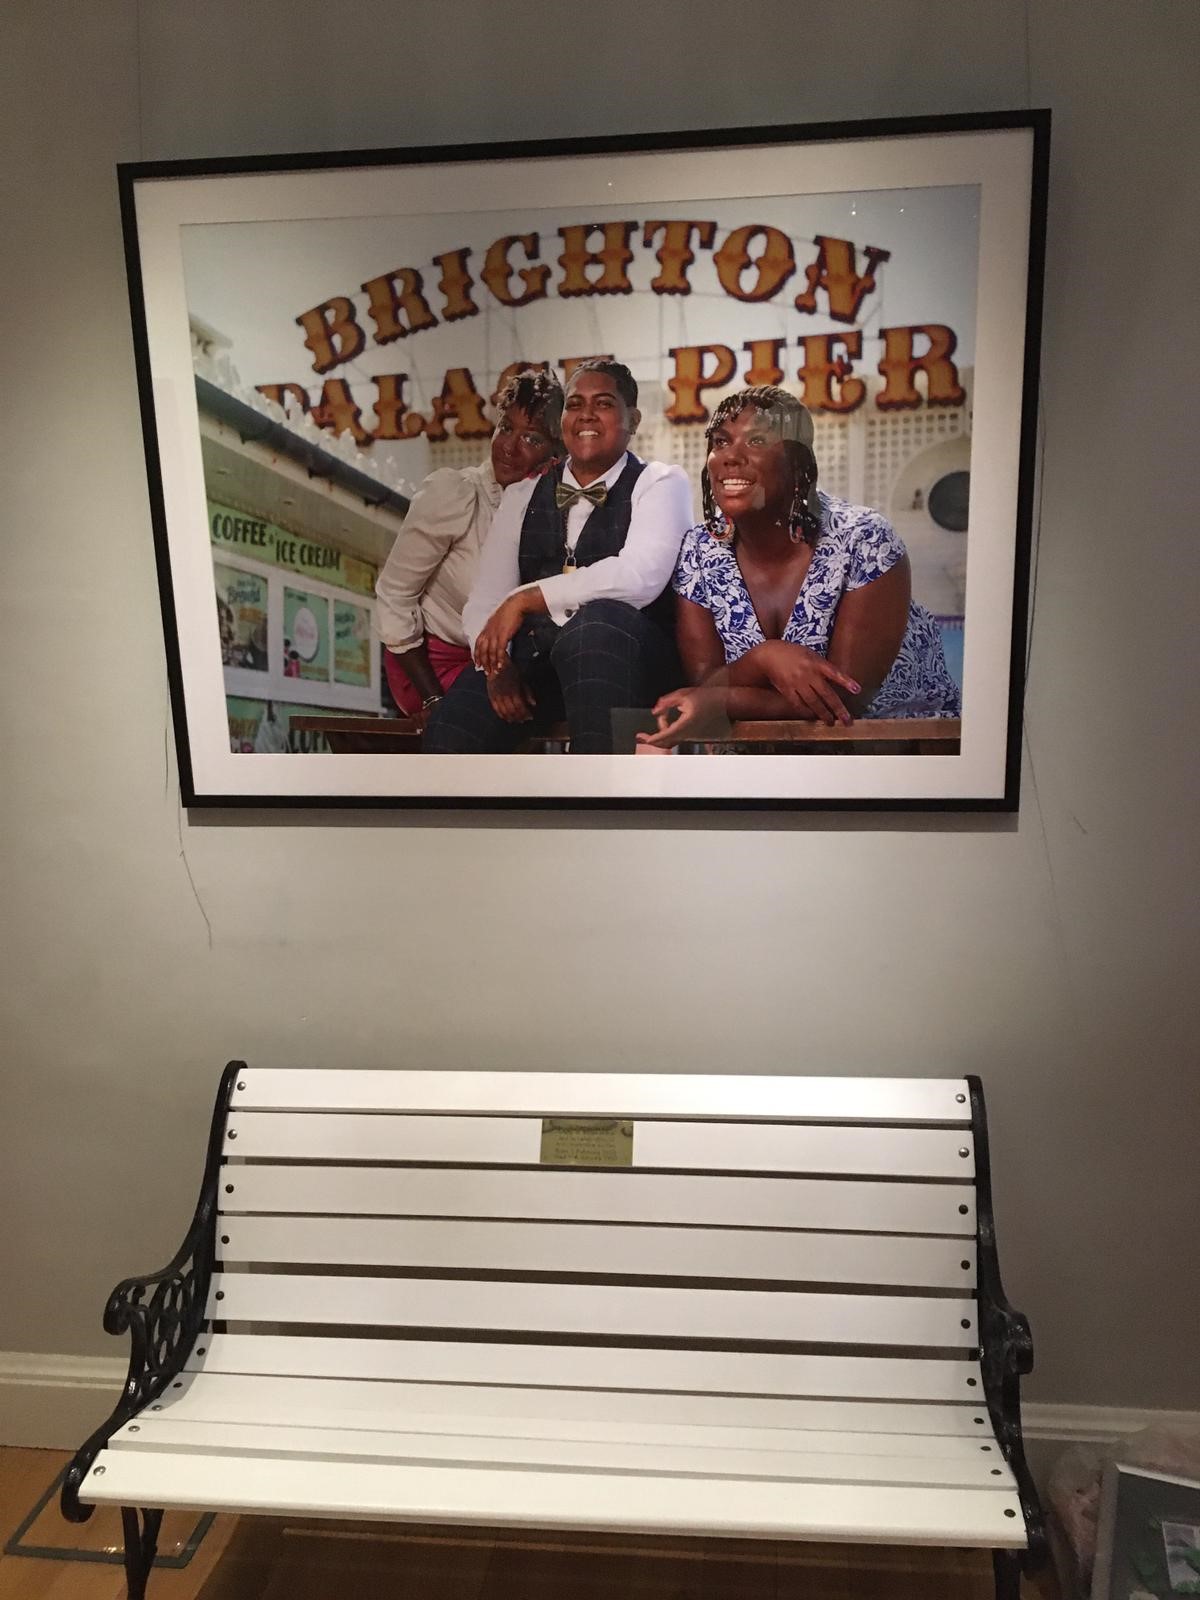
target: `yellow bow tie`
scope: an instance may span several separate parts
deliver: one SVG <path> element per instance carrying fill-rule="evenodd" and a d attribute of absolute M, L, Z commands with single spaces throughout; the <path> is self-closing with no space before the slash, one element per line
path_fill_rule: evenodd
<path fill-rule="evenodd" d="M 565 510 L 580 500 L 586 500 L 594 507 L 603 506 L 607 497 L 607 486 L 601 483 L 584 488 L 572 488 L 560 482 L 555 486 L 555 505 L 560 510 Z"/>

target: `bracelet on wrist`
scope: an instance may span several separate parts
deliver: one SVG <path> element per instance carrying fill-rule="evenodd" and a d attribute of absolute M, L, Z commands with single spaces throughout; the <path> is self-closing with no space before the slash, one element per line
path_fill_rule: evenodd
<path fill-rule="evenodd" d="M 443 694 L 439 692 L 428 696 L 421 701 L 421 709 L 425 710 L 440 702 L 443 698 Z"/>

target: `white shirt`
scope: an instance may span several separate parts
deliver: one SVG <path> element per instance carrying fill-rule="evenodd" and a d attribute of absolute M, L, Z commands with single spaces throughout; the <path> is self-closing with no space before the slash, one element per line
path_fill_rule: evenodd
<path fill-rule="evenodd" d="M 684 533 L 693 522 L 691 485 L 682 467 L 652 462 L 646 464 L 632 489 L 630 522 L 624 545 L 617 554 L 576 569 L 538 581 L 552 620 L 561 626 L 586 602 L 603 598 L 620 600 L 640 609 L 652 603 L 671 581 Z M 522 523 L 539 478 L 526 479 L 504 491 L 483 548 L 477 576 L 463 613 L 463 627 L 472 651 L 479 633 L 500 604 L 519 588 L 536 586 L 520 584 L 518 559 Z M 566 542 L 572 552 L 594 507 L 582 499 L 567 510 Z M 628 455 L 624 454 L 597 482 L 612 489 L 626 466 Z M 567 465 L 562 482 L 572 488 L 581 487 Z"/>
<path fill-rule="evenodd" d="M 418 488 L 377 583 L 376 626 L 386 647 L 399 654 L 422 643 L 427 633 L 460 647 L 467 642 L 462 623 L 462 610 L 475 579 L 480 550 L 501 495 L 489 458 L 477 466 L 462 469 L 437 469 Z"/>

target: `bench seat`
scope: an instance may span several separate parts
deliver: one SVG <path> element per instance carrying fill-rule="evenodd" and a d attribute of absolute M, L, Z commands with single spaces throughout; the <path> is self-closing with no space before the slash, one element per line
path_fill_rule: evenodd
<path fill-rule="evenodd" d="M 222 1082 L 198 1217 L 181 1253 L 164 1273 L 117 1286 L 105 1325 L 135 1337 L 129 1384 L 113 1418 L 81 1449 L 64 1483 L 63 1511 L 79 1519 L 101 1501 L 123 1507 L 131 1596 L 142 1593 L 162 1508 L 533 1528 L 992 1548 L 1000 1559 L 1037 1553 L 1041 1517 L 1022 1453 L 1014 1383 L 1027 1364 L 1026 1328 L 998 1291 L 981 1090 L 973 1081 L 520 1074 L 253 1071 L 235 1062 Z M 998 1565 L 998 1592 L 1011 1596 L 1014 1568 Z"/>
<path fill-rule="evenodd" d="M 401 1461 L 331 1459 L 317 1455 L 272 1454 L 269 1474 L 262 1454 L 109 1449 L 104 1454 L 116 1504 L 178 1506 L 197 1510 L 579 1530 L 879 1543 L 1024 1548 L 1020 1525 L 1005 1521 L 1003 1496 L 985 1488 L 886 1482 L 846 1482 L 785 1477 L 723 1478 L 718 1461 L 697 1460 L 696 1471 L 685 1476 L 632 1469 L 589 1470 L 568 1464 L 540 1467 L 434 1463 L 407 1454 Z"/>

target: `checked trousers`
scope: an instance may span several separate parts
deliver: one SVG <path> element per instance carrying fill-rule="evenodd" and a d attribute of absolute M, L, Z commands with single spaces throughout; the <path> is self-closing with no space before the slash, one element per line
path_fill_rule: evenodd
<path fill-rule="evenodd" d="M 585 603 L 560 629 L 544 621 L 537 630 L 537 653 L 521 649 L 522 639 L 514 640 L 514 660 L 536 703 L 532 722 L 509 724 L 492 709 L 484 674 L 475 668 L 462 673 L 430 716 L 422 747 L 428 753 L 511 753 L 533 732 L 543 731 L 566 717 L 572 754 L 612 754 L 614 748 L 613 711 L 631 709 L 648 710 L 660 696 L 683 682 L 673 640 L 641 610 L 622 602 L 604 599 Z"/>

